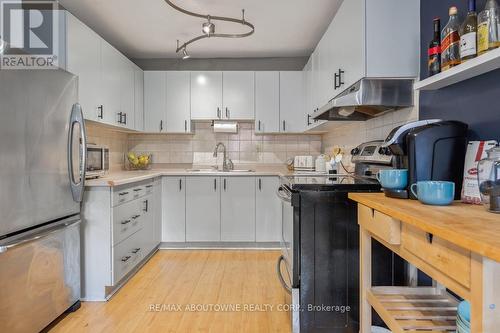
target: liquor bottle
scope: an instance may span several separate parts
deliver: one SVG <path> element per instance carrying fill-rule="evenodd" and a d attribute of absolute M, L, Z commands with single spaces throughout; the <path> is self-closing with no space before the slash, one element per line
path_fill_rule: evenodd
<path fill-rule="evenodd" d="M 441 36 L 441 70 L 444 71 L 461 63 L 460 56 L 460 37 L 459 33 L 460 25 L 458 16 L 458 12 L 457 8 L 453 6 L 449 10 L 449 20 L 448 22 L 442 31 Z"/>
<path fill-rule="evenodd" d="M 429 76 L 432 76 L 441 72 L 441 44 L 440 29 L 441 31 L 440 24 L 440 19 L 436 17 L 433 21 L 434 31 L 434 36 L 429 45 L 428 54 L 428 64 Z"/>
<path fill-rule="evenodd" d="M 471 59 L 477 56 L 477 21 L 476 4 L 476 0 L 469 0 L 468 5 L 468 11 L 467 16 L 463 24 L 461 29 L 460 52 L 461 56 L 461 60 L 464 61 Z"/>
<path fill-rule="evenodd" d="M 485 8 L 478 16 L 478 54 L 481 54 L 489 50 L 496 48 L 500 46 L 500 27 L 499 8 L 496 0 L 488 0 L 486 4 Z"/>

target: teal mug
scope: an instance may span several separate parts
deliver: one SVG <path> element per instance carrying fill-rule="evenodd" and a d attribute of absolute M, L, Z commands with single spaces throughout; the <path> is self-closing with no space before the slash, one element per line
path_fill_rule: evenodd
<path fill-rule="evenodd" d="M 378 181 L 381 183 L 382 188 L 387 189 L 400 190 L 406 188 L 408 184 L 408 169 L 385 169 L 379 171 L 376 176 Z"/>
<path fill-rule="evenodd" d="M 445 181 L 420 181 L 415 184 L 412 184 L 410 188 L 413 195 L 421 202 L 428 205 L 437 205 L 442 206 L 449 205 L 453 202 L 455 195 L 455 185 L 453 182 Z"/>

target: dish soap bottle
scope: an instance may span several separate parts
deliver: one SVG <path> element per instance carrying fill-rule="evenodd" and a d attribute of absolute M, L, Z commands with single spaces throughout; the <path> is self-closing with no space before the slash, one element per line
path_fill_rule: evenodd
<path fill-rule="evenodd" d="M 500 27 L 499 8 L 496 0 L 488 0 L 486 4 L 485 8 L 478 16 L 478 54 L 481 54 L 489 50 L 496 48 L 500 46 Z"/>
<path fill-rule="evenodd" d="M 457 7 L 452 6 L 449 10 L 449 20 L 444 28 L 441 33 L 441 70 L 444 71 L 461 63 L 460 56 L 460 37 L 459 33 L 460 25 L 458 17 L 458 12 Z"/>
<path fill-rule="evenodd" d="M 462 62 L 477 57 L 477 21 L 476 4 L 476 0 L 469 0 L 468 5 L 468 11 L 467 16 L 462 26 L 461 33 L 460 46 L 460 50 L 461 58 Z"/>

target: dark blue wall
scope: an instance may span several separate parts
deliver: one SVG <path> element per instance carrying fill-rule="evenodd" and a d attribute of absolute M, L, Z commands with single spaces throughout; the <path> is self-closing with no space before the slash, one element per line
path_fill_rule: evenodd
<path fill-rule="evenodd" d="M 470 139 L 495 139 L 500 141 L 500 69 L 466 81 L 435 91 L 422 91 L 420 95 L 420 119 L 440 118 L 450 120 L 457 120 L 467 123 L 470 127 Z M 421 78 L 426 78 L 428 74 L 427 65 L 427 52 L 428 44 L 432 37 L 432 22 L 435 17 L 441 17 L 442 27 L 448 22 L 448 10 L 450 6 L 457 5 L 461 18 L 465 16 L 467 8 L 467 0 L 421 0 L 421 74 Z M 477 11 L 483 10 L 486 0 L 477 0 Z"/>

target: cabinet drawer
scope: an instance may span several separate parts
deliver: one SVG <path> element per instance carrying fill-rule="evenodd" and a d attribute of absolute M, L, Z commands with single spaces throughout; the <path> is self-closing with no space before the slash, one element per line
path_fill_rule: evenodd
<path fill-rule="evenodd" d="M 113 189 L 113 201 L 112 206 L 115 206 L 123 204 L 132 200 L 138 199 L 153 192 L 153 180 L 147 180 L 141 182 L 120 186 Z"/>
<path fill-rule="evenodd" d="M 141 246 L 140 232 L 136 232 L 128 238 L 121 243 L 113 247 L 113 285 L 115 285 L 129 272 L 141 261 L 143 256 L 143 252 Z"/>
<path fill-rule="evenodd" d="M 117 207 L 113 208 L 113 245 L 115 245 L 122 241 L 141 228 L 142 203 L 141 201 L 131 201 Z"/>
<path fill-rule="evenodd" d="M 361 225 L 370 232 L 389 244 L 396 245 L 401 244 L 401 222 L 393 218 L 375 210 L 364 205 L 358 204 L 358 220 L 360 225 Z"/>
<path fill-rule="evenodd" d="M 428 233 L 410 225 L 405 224 L 403 227 L 402 238 L 402 245 L 405 249 L 421 259 L 446 275 L 455 280 L 464 286 L 470 287 L 471 261 L 471 252 L 438 237 L 434 237 Z"/>

